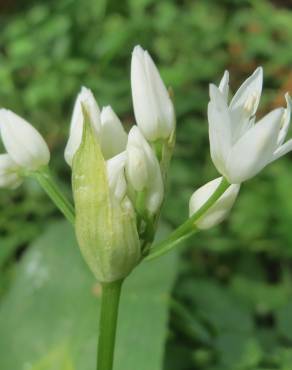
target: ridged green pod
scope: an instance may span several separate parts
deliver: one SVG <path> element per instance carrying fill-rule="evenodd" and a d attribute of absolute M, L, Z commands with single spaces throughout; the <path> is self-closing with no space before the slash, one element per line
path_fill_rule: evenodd
<path fill-rule="evenodd" d="M 126 277 L 136 265 L 140 258 L 140 243 L 136 225 L 136 219 L 135 212 L 131 203 L 126 196 L 122 201 L 118 201 L 110 191 L 108 183 L 106 164 L 102 154 L 100 146 L 86 115 L 86 111 L 84 109 L 85 118 L 82 141 L 80 146 L 73 159 L 72 176 L 73 193 L 74 197 L 76 218 L 75 227 L 77 238 L 81 251 L 82 255 L 97 279 L 102 282 L 112 282 Z"/>

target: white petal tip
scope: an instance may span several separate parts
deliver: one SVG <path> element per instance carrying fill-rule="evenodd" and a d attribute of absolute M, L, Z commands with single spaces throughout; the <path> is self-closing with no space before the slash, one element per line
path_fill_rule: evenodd
<path fill-rule="evenodd" d="M 145 50 L 139 45 L 136 45 L 133 50 L 132 54 L 135 55 L 139 55 L 143 54 Z"/>

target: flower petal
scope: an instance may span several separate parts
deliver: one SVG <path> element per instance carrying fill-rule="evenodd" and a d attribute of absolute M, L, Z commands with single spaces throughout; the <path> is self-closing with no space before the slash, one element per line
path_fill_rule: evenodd
<path fill-rule="evenodd" d="M 47 165 L 50 159 L 50 153 L 47 145 L 40 133 L 29 123 L 25 120 L 11 111 L 4 109 L 0 109 L 0 126 L 3 143 L 10 157 L 20 166 L 32 170 L 36 170 L 41 167 Z"/>
<path fill-rule="evenodd" d="M 131 82 L 133 103 L 136 122 L 146 138 L 151 141 L 161 138 L 165 139 L 170 136 L 174 128 L 175 124 L 174 110 L 173 105 L 166 88 L 152 59 L 146 50 L 145 52 L 140 46 L 136 46 L 133 52 L 131 66 Z"/>
<path fill-rule="evenodd" d="M 146 192 L 146 200 L 145 202 L 147 210 L 152 214 L 156 213 L 162 202 L 164 193 L 164 188 L 159 163 L 151 147 L 142 134 L 137 126 L 133 126 L 128 135 L 127 152 L 126 174 L 128 182 L 133 189 L 137 192 L 144 191 Z"/>
<path fill-rule="evenodd" d="M 226 102 L 228 101 L 229 87 L 229 72 L 226 70 L 219 84 L 219 89 L 224 97 L 225 97 Z"/>
<path fill-rule="evenodd" d="M 262 90 L 263 78 L 263 71 L 262 67 L 258 67 L 250 77 L 246 79 L 237 91 L 231 101 L 230 106 L 230 110 L 234 110 L 241 107 L 242 110 L 250 98 L 253 100 L 250 112 L 251 116 L 255 114 L 257 110 Z"/>
<path fill-rule="evenodd" d="M 102 108 L 101 115 L 101 130 L 100 137 L 101 146 L 104 158 L 107 159 L 112 158 L 126 149 L 127 139 L 127 134 L 124 129 L 121 122 L 115 113 L 110 106 Z"/>
<path fill-rule="evenodd" d="M 145 64 L 146 70 L 150 84 L 157 111 L 158 126 L 159 136 L 162 138 L 168 138 L 171 134 L 175 127 L 175 117 L 173 104 L 165 85 L 159 73 L 157 68 L 148 52 L 145 50 Z"/>
<path fill-rule="evenodd" d="M 211 156 L 215 166 L 220 173 L 224 175 L 225 173 L 225 163 L 229 156 L 231 148 L 231 125 L 228 107 L 225 100 L 223 95 L 215 85 L 211 84 L 210 87 L 210 96 L 211 100 L 208 106 L 208 112 L 209 134 Z"/>
<path fill-rule="evenodd" d="M 281 122 L 281 118 L 283 113 L 283 108 L 278 108 L 269 113 L 250 129 L 233 147 L 231 151 L 227 165 L 227 171 L 226 178 L 231 183 L 241 183 L 257 174 L 262 169 L 271 161 L 274 152 L 277 146 L 277 137 Z"/>
<path fill-rule="evenodd" d="M 288 93 L 286 93 L 285 96 L 287 106 L 284 113 L 283 118 L 283 123 L 279 133 L 278 139 L 277 143 L 279 146 L 283 144 L 284 140 L 285 140 L 289 129 L 290 123 L 292 106 L 292 102 L 290 97 Z"/>
<path fill-rule="evenodd" d="M 278 159 L 286 154 L 292 150 L 292 139 L 290 139 L 282 145 L 276 149 L 273 155 L 271 162 L 272 162 Z"/>
<path fill-rule="evenodd" d="M 82 87 L 77 97 L 74 105 L 70 128 L 69 138 L 64 153 L 65 159 L 69 166 L 72 166 L 73 157 L 80 145 L 82 137 L 84 119 L 83 118 L 82 108 L 82 104 L 85 104 L 87 109 L 90 120 L 91 123 L 97 136 L 99 136 L 101 123 L 100 122 L 100 110 L 91 90 L 87 89 L 86 87 Z"/>
<path fill-rule="evenodd" d="M 135 116 L 136 121 L 145 136 L 149 140 L 155 139 L 158 135 L 157 128 L 157 118 L 155 104 L 152 97 L 152 93 L 150 85 L 148 81 L 148 76 L 147 76 L 144 58 L 144 51 L 140 46 L 136 46 L 133 51 L 131 65 L 131 85 L 133 105 Z"/>
<path fill-rule="evenodd" d="M 126 194 L 126 190 L 127 186 L 125 178 L 125 172 L 124 172 L 126 160 L 126 152 L 122 152 L 114 157 L 107 161 L 106 166 L 107 164 L 107 173 L 109 185 L 111 192 L 115 196 L 117 200 L 122 200 Z"/>
<path fill-rule="evenodd" d="M 12 159 L 9 154 L 5 153 L 6 154 L 0 154 L 0 187 L 4 187 L 11 188 L 13 189 L 17 187 L 21 184 L 23 180 L 21 176 L 20 176 L 18 172 L 20 168 Z"/>

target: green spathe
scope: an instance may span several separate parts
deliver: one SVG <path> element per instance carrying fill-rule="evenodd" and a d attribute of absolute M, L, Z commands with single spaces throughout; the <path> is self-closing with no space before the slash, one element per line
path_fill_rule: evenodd
<path fill-rule="evenodd" d="M 101 148 L 89 122 L 85 108 L 84 111 L 84 125 L 82 141 L 80 146 L 73 159 L 72 176 L 74 200 L 75 204 L 76 219 L 75 226 L 77 238 L 81 251 L 82 255 L 97 279 L 101 282 L 112 282 L 126 277 L 137 264 L 140 259 L 140 243 L 136 225 L 136 216 L 132 205 L 130 201 L 126 196 L 121 201 L 115 198 L 109 187 L 105 160 L 102 155 Z"/>

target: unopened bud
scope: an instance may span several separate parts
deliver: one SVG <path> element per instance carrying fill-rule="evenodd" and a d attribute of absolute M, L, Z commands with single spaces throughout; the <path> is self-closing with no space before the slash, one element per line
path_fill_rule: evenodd
<path fill-rule="evenodd" d="M 240 185 L 232 184 L 228 188 L 222 195 L 209 209 L 209 210 L 196 221 L 195 224 L 199 229 L 207 229 L 212 227 L 222 222 L 228 215 L 235 201 L 239 191 Z M 190 199 L 189 206 L 189 213 L 190 217 L 201 208 L 201 207 L 211 196 L 215 192 L 223 178 L 221 177 L 211 181 L 204 185 L 194 192 Z"/>
<path fill-rule="evenodd" d="M 175 117 L 173 105 L 166 88 L 154 63 L 150 55 L 139 46 L 136 46 L 133 51 L 131 66 L 131 81 L 133 104 L 136 121 L 140 129 L 148 141 L 155 141 L 159 139 L 168 139 L 174 130 L 175 128 Z"/>
<path fill-rule="evenodd" d="M 0 109 L 0 127 L 3 143 L 11 159 L 19 166 L 25 169 L 35 171 L 42 167 L 47 165 L 50 159 L 50 153 L 47 145 L 40 133 L 29 123 L 25 120 L 11 111 L 4 109 Z"/>
<path fill-rule="evenodd" d="M 85 111 L 84 131 L 81 144 L 73 159 L 73 189 L 76 217 L 75 229 L 80 248 L 85 260 L 97 279 L 102 282 L 112 282 L 126 277 L 136 265 L 140 258 L 140 244 L 137 230 L 135 213 L 132 204 L 120 188 L 116 192 L 116 186 L 121 181 L 119 163 L 112 163 L 107 167 L 98 141 L 89 122 L 87 112 Z M 108 170 L 115 172 L 108 175 Z"/>
<path fill-rule="evenodd" d="M 152 149 L 142 134 L 137 126 L 133 126 L 129 133 L 126 154 L 127 152 L 126 172 L 127 178 L 130 184 L 136 192 L 145 192 L 145 207 L 151 215 L 152 214 L 156 213 L 162 202 L 164 193 L 163 182 L 159 163 Z"/>

